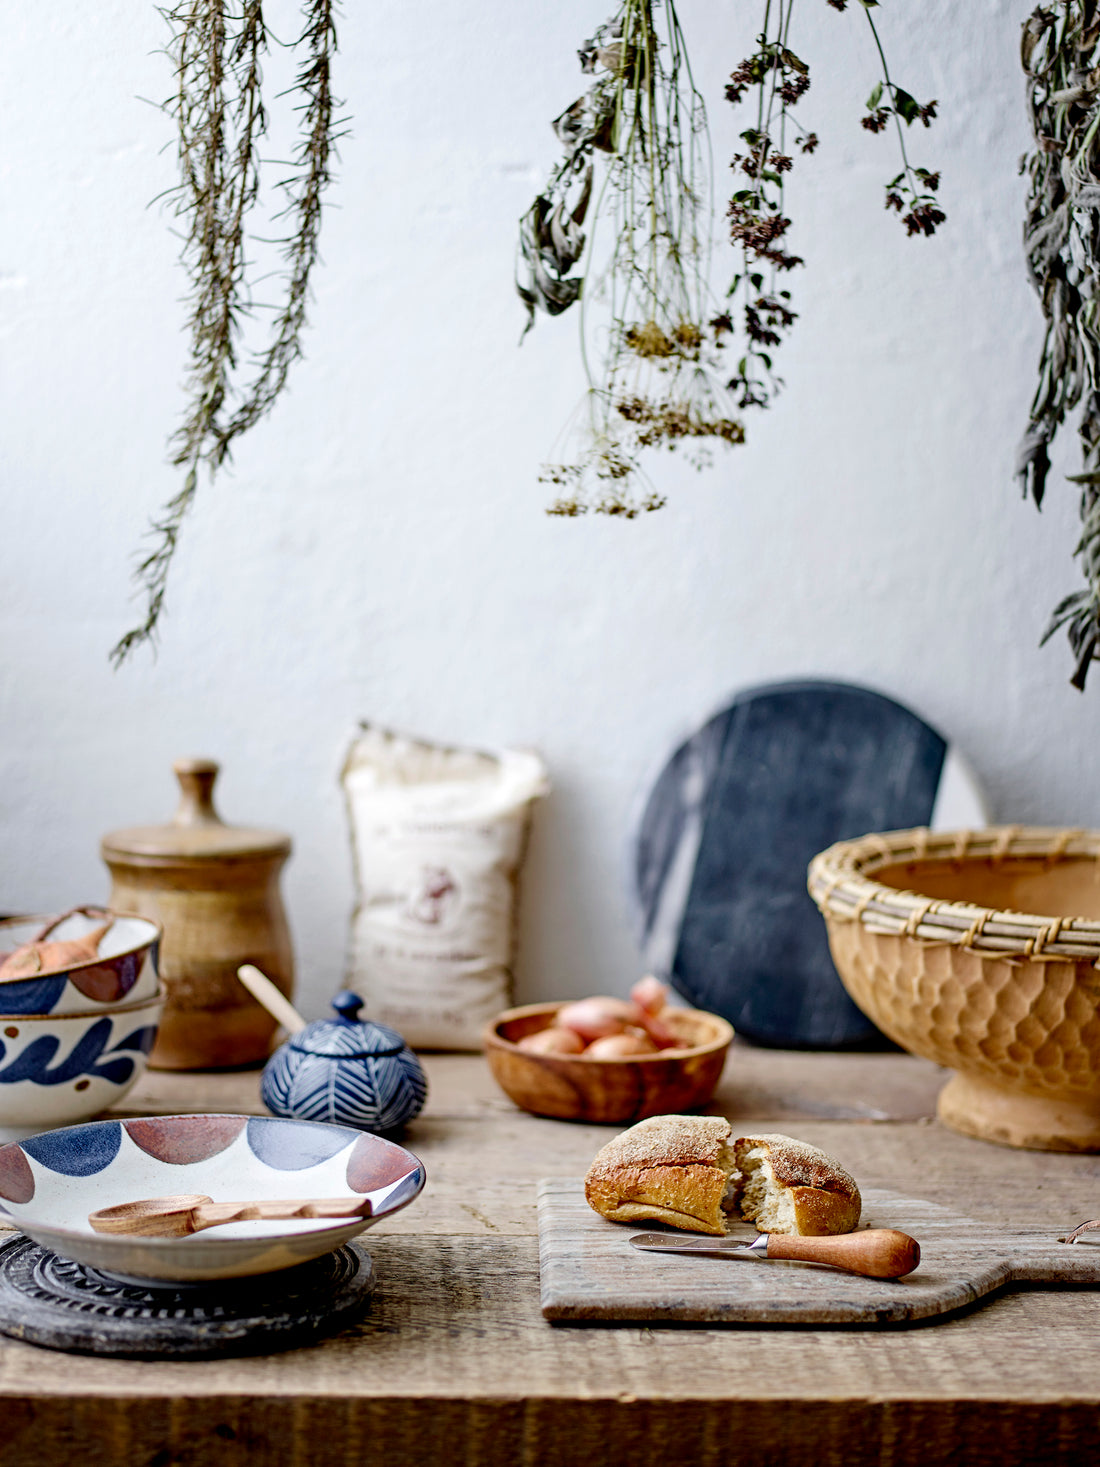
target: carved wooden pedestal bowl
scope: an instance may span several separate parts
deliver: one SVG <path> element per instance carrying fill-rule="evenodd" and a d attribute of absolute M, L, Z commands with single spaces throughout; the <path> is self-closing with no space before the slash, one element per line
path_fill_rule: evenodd
<path fill-rule="evenodd" d="M 816 857 L 809 868 L 809 890 L 826 918 L 832 954 L 845 987 L 859 1007 L 898 1045 L 956 1071 L 939 1096 L 938 1115 L 945 1124 L 968 1135 L 1010 1146 L 1055 1151 L 1100 1152 L 1100 832 L 1030 827 L 999 827 L 970 832 L 900 831 L 839 843 Z"/>

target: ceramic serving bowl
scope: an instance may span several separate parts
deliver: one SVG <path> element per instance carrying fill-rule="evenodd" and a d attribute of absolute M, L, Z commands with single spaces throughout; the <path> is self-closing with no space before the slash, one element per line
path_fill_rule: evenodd
<path fill-rule="evenodd" d="M 413 1154 L 384 1139 L 349 1128 L 307 1121 L 237 1115 L 204 1114 L 101 1121 L 65 1128 L 0 1147 L 0 1203 L 18 1229 L 57 1254 L 127 1280 L 183 1283 L 242 1277 L 283 1270 L 325 1254 L 411 1202 L 424 1186 L 424 1168 Z M 86 1221 L 90 1212 L 129 1201 L 180 1194 L 205 1194 L 219 1202 L 274 1199 L 370 1196 L 373 1216 L 335 1223 L 330 1219 L 237 1222 L 179 1238 L 132 1237 L 94 1233 Z"/>
<path fill-rule="evenodd" d="M 52 927 L 55 917 L 19 917 L 0 921 L 0 953 L 9 954 L 50 927 L 49 939 L 59 941 L 81 938 L 110 920 L 111 926 L 98 943 L 96 958 L 75 964 L 63 971 L 28 978 L 0 979 L 0 1011 L 4 1014 L 67 1014 L 100 1011 L 106 1006 L 155 997 L 158 991 L 157 948 L 161 930 L 157 923 L 144 918 L 112 913 L 103 909 L 87 908 L 72 912 Z"/>
<path fill-rule="evenodd" d="M 66 1125 L 92 1117 L 121 1099 L 143 1073 L 156 1036 L 165 993 L 160 989 L 152 997 L 111 1006 L 99 1005 L 95 1013 L 63 1014 L 0 1014 L 0 1142 L 17 1140 L 54 1126 Z"/>
<path fill-rule="evenodd" d="M 699 1108 L 710 1101 L 722 1072 L 734 1030 L 723 1018 L 699 1010 L 666 1008 L 660 1018 L 684 1040 L 682 1048 L 640 1057 L 597 1059 L 576 1055 L 539 1054 L 519 1049 L 517 1041 L 550 1025 L 563 1002 L 522 1006 L 503 1012 L 487 1026 L 483 1037 L 486 1057 L 495 1080 L 519 1107 L 539 1115 L 585 1122 L 622 1124 L 661 1114 L 677 1113 Z"/>
<path fill-rule="evenodd" d="M 849 995 L 883 1032 L 907 1049 L 956 1071 L 938 1097 L 938 1116 L 946 1125 L 971 1136 L 1011 1146 L 1058 1151 L 1100 1152 L 1100 832 L 1032 827 L 994 827 L 973 831 L 897 831 L 839 843 L 813 859 L 808 888 L 825 916 L 833 958 Z"/>

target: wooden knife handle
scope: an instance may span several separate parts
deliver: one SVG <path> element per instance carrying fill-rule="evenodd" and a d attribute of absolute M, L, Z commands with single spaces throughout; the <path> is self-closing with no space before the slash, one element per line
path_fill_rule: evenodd
<path fill-rule="evenodd" d="M 769 1235 L 767 1253 L 768 1258 L 797 1260 L 826 1264 L 855 1273 L 876 1278 L 900 1278 L 914 1271 L 920 1263 L 920 1246 L 914 1239 L 901 1231 L 890 1229 L 870 1229 L 846 1234 L 826 1236 L 796 1236 L 773 1233 Z"/>

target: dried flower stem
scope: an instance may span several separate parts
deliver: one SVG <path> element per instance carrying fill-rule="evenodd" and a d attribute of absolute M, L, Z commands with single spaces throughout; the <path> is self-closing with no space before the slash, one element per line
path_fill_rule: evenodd
<path fill-rule="evenodd" d="M 566 154 L 521 223 L 517 287 L 533 322 L 536 308 L 555 316 L 579 301 L 582 357 L 588 379 L 587 411 L 572 460 L 546 465 L 541 478 L 562 490 L 550 513 L 573 515 L 591 510 L 630 518 L 664 502 L 647 484 L 639 459 L 645 448 L 740 442 L 744 434 L 715 370 L 722 344 L 709 324 L 707 266 L 712 209 L 705 109 L 694 85 L 674 0 L 622 0 L 613 15 L 579 51 L 583 69 L 597 80 L 553 125 Z M 595 264 L 594 237 L 602 224 L 610 234 L 605 257 Z M 590 236 L 580 231 L 591 209 Z"/>
<path fill-rule="evenodd" d="M 642 449 L 744 441 L 744 429 L 735 411 L 769 404 L 780 386 L 770 354 L 797 317 L 777 275 L 804 263 L 786 247 L 785 176 L 795 162 L 786 145 L 792 110 L 809 87 L 809 68 L 789 47 L 795 0 L 764 0 L 756 51 L 735 69 L 725 95 L 734 104 L 755 89 L 756 122 L 740 134 L 746 149 L 731 164 L 740 176 L 728 209 L 730 235 L 742 258 L 724 311 L 708 303 L 708 265 L 712 208 L 704 103 L 695 88 L 673 0 L 621 0 L 614 14 L 579 51 L 583 69 L 598 79 L 554 124 L 566 155 L 521 222 L 517 287 L 532 325 L 537 309 L 556 316 L 580 302 L 582 357 L 589 384 L 587 432 L 573 460 L 547 465 L 540 477 L 563 490 L 550 512 L 575 516 L 589 509 L 630 517 L 665 502 L 652 488 L 636 494 Z M 933 198 L 940 177 L 909 163 L 901 124 L 934 119 L 936 102 L 922 105 L 893 82 L 870 10 L 878 0 L 861 0 L 882 63 L 883 79 L 872 92 L 863 126 L 877 133 L 894 117 L 902 153 L 902 173 L 887 185 L 887 207 L 900 211 L 908 233 L 932 234 L 945 217 Z M 735 308 L 744 332 L 743 354 L 732 377 L 722 384 L 723 354 L 733 337 Z M 593 265 L 596 225 L 604 220 L 612 226 L 609 259 L 601 271 Z M 592 203 L 594 169 L 606 157 L 587 241 L 582 230 Z M 799 130 L 794 145 L 808 155 L 819 145 L 816 134 Z M 827 0 L 842 11 L 848 0 Z"/>
<path fill-rule="evenodd" d="M 792 222 L 785 212 L 785 178 L 795 165 L 794 150 L 810 155 L 820 146 L 816 132 L 800 129 L 793 135 L 794 149 L 787 146 L 788 131 L 794 131 L 793 110 L 810 88 L 810 66 L 791 50 L 790 37 L 795 0 L 765 0 L 757 50 L 738 64 L 726 87 L 726 99 L 737 106 L 752 91 L 756 98 L 756 123 L 739 134 L 746 151 L 735 154 L 731 165 L 739 177 L 728 208 L 731 241 L 741 250 L 741 267 L 728 289 L 744 327 L 745 349 L 729 386 L 742 409 L 770 406 L 783 381 L 774 372 L 772 353 L 796 319 L 789 290 L 778 288 L 779 275 L 805 263 L 787 249 L 786 238 Z M 939 175 L 910 165 L 902 125 L 920 120 L 927 128 L 936 115 L 936 101 L 922 105 L 892 81 L 881 41 L 870 11 L 878 0 L 861 0 L 884 73 L 871 93 L 861 125 L 871 132 L 881 132 L 894 119 L 903 165 L 902 172 L 887 184 L 886 207 L 900 211 L 908 234 L 932 235 L 945 216 L 933 196 L 939 185 Z M 844 11 L 848 0 L 827 0 L 834 9 Z"/>

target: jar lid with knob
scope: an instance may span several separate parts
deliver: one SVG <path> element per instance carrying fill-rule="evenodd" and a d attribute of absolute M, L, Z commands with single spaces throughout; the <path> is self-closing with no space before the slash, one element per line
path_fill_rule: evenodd
<path fill-rule="evenodd" d="M 419 1060 L 398 1032 L 384 1024 L 358 1018 L 364 1002 L 357 994 L 344 990 L 331 1001 L 337 1017 L 308 1024 L 272 1055 L 262 1075 L 261 1092 L 265 1105 L 277 1116 L 327 1121 L 376 1132 L 393 1131 L 414 1118 L 423 1107 L 427 1093 L 427 1080 Z"/>
<path fill-rule="evenodd" d="M 207 758 L 188 758 L 175 760 L 172 767 L 179 785 L 180 800 L 171 822 L 125 828 L 107 834 L 101 841 L 102 854 L 106 860 L 122 860 L 137 865 L 186 862 L 206 862 L 252 856 L 286 857 L 291 852 L 291 837 L 278 831 L 225 824 L 214 805 L 214 787 L 219 771 L 219 763 Z"/>

